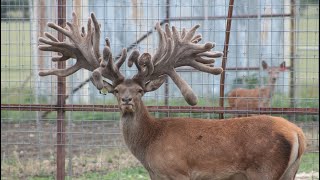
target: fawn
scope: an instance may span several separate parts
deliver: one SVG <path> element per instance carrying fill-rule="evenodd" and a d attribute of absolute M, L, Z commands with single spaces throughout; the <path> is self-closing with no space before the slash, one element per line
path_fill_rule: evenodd
<path fill-rule="evenodd" d="M 263 70 L 267 71 L 269 76 L 268 83 L 265 87 L 252 89 L 238 88 L 235 89 L 231 91 L 228 95 L 228 101 L 230 106 L 232 107 L 241 108 L 245 108 L 247 109 L 265 107 L 270 107 L 270 100 L 272 97 L 275 89 L 277 78 L 278 80 L 279 74 L 279 73 L 285 71 L 286 67 L 285 66 L 285 62 L 282 62 L 279 67 L 269 67 L 267 63 L 263 60 L 262 63 Z"/>

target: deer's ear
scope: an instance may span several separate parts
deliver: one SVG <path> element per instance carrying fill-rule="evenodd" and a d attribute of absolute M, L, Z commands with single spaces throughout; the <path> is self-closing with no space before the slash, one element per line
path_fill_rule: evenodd
<path fill-rule="evenodd" d="M 283 61 L 280 65 L 280 69 L 281 71 L 285 71 L 286 69 L 285 61 Z"/>
<path fill-rule="evenodd" d="M 91 79 L 93 84 L 95 85 L 93 86 L 97 86 L 95 87 L 99 90 L 100 94 L 102 94 L 106 95 L 108 93 L 113 93 L 114 88 L 111 84 L 104 80 L 103 80 L 99 82 L 97 82 Z M 101 83 L 102 81 L 102 85 Z"/>
<path fill-rule="evenodd" d="M 264 70 L 268 68 L 268 64 L 263 60 L 262 62 L 262 66 Z"/>
<path fill-rule="evenodd" d="M 107 93 L 113 93 L 114 89 L 114 88 L 111 84 L 106 81 L 103 80 L 104 87 L 102 88 L 105 89 L 109 92 Z M 101 90 L 100 91 L 101 93 Z"/>
<path fill-rule="evenodd" d="M 164 83 L 167 76 L 162 76 L 157 79 L 150 81 L 147 83 L 146 82 L 145 88 L 145 90 L 144 88 L 145 92 L 155 91 L 156 90 Z"/>

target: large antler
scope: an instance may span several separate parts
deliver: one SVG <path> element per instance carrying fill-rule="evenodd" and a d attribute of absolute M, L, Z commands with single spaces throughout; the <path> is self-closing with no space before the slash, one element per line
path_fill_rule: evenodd
<path fill-rule="evenodd" d="M 87 28 L 87 33 L 83 26 L 80 32 L 80 26 L 78 23 L 78 18 L 75 12 L 72 13 L 73 19 L 72 23 L 67 22 L 67 26 L 63 28 L 54 23 L 48 23 L 48 26 L 52 28 L 65 35 L 68 39 L 68 41 L 61 42 L 52 35 L 48 33 L 44 33 L 47 38 L 40 37 L 38 41 L 44 44 L 39 45 L 39 49 L 43 51 L 49 51 L 58 52 L 62 54 L 62 56 L 57 56 L 52 58 L 52 61 L 64 61 L 70 58 L 76 58 L 76 63 L 72 66 L 66 69 L 55 69 L 44 71 L 39 72 L 40 76 L 54 75 L 61 76 L 69 76 L 77 71 L 82 68 L 92 71 L 96 70 L 94 74 L 101 73 L 102 76 L 114 82 L 115 81 L 124 78 L 119 69 L 123 63 L 126 58 L 126 49 L 123 50 L 119 61 L 114 66 L 112 55 L 110 49 L 110 43 L 108 39 L 106 39 L 106 45 L 103 51 L 103 60 L 101 59 L 101 55 L 99 51 L 100 27 L 96 18 L 92 12 L 91 14 L 91 18 L 88 19 Z M 99 82 L 101 81 L 93 76 L 92 81 L 97 88 L 101 90 Z M 93 21 L 93 27 L 91 26 Z"/>
<path fill-rule="evenodd" d="M 122 81 L 124 80 L 124 76 L 121 74 L 120 69 L 121 66 L 124 62 L 126 58 L 127 54 L 127 53 L 126 49 L 123 49 L 120 57 L 116 64 L 114 63 L 112 55 L 110 48 L 110 43 L 108 38 L 106 38 L 106 45 L 103 51 L 103 59 L 100 64 L 100 67 L 94 70 L 92 74 L 91 79 L 94 85 L 100 90 L 103 88 L 107 88 L 108 92 L 112 92 L 114 87 Z M 112 81 L 112 85 L 110 84 L 106 81 L 104 81 L 102 77 L 104 77 Z"/>
<path fill-rule="evenodd" d="M 152 91 L 161 86 L 165 79 L 165 75 L 169 76 L 179 88 L 186 101 L 191 105 L 197 104 L 197 97 L 194 93 L 191 88 L 177 73 L 174 69 L 183 66 L 190 66 L 200 71 L 201 71 L 216 75 L 222 73 L 222 68 L 213 67 L 211 64 L 215 62 L 214 58 L 220 57 L 224 54 L 221 52 L 215 52 L 209 51 L 214 47 L 214 43 L 197 44 L 201 39 L 201 35 L 195 35 L 196 30 L 201 26 L 197 25 L 192 28 L 188 32 L 184 28 L 180 34 L 174 26 L 173 26 L 171 31 L 168 24 L 165 25 L 165 31 L 162 30 L 160 24 L 158 23 L 155 25 L 159 35 L 159 47 L 153 57 L 148 53 L 143 53 L 140 57 L 138 51 L 134 51 L 129 58 L 128 65 L 131 67 L 134 62 L 137 67 L 138 71 L 134 78 L 145 83 L 146 87 L 145 91 Z"/>

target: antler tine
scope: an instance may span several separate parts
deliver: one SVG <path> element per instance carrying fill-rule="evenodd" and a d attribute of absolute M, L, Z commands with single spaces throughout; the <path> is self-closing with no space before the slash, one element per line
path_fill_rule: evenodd
<path fill-rule="evenodd" d="M 93 47 L 94 53 L 96 58 L 99 59 L 100 55 L 101 57 L 99 50 L 100 33 L 100 30 L 101 26 L 98 22 L 94 14 L 95 13 L 91 13 L 91 18 L 93 22 L 94 26 L 94 31 L 92 39 L 93 41 Z"/>
<path fill-rule="evenodd" d="M 165 24 L 165 30 L 162 29 L 158 22 L 156 25 L 156 30 L 158 31 L 159 39 L 159 46 L 155 54 L 152 58 L 151 62 L 153 67 L 151 73 L 139 73 L 135 76 L 144 76 L 144 83 L 154 83 L 156 81 L 159 83 L 163 83 L 164 81 L 163 75 L 168 75 L 174 82 L 177 85 L 185 99 L 190 105 L 195 105 L 197 102 L 197 96 L 193 92 L 191 88 L 178 74 L 174 69 L 183 66 L 190 66 L 200 71 L 201 71 L 216 75 L 222 73 L 222 68 L 213 67 L 212 63 L 215 62 L 214 58 L 221 57 L 223 54 L 220 52 L 209 51 L 214 47 L 214 44 L 209 42 L 204 44 L 196 44 L 202 39 L 201 35 L 195 35 L 196 30 L 200 27 L 200 25 L 196 25 L 189 30 L 183 29 L 180 34 L 173 25 L 171 31 L 168 24 Z M 141 70 L 141 64 L 148 65 L 146 69 L 150 69 L 147 59 L 149 59 L 140 57 L 138 58 L 137 62 L 141 59 L 145 59 L 142 63 L 137 63 Z"/>
<path fill-rule="evenodd" d="M 84 37 L 86 36 L 85 27 L 82 26 L 81 31 L 81 36 Z"/>
<path fill-rule="evenodd" d="M 132 67 L 133 63 L 137 64 L 136 63 L 140 55 L 139 51 L 138 50 L 134 50 L 131 54 L 128 59 L 128 66 L 131 67 Z M 137 66 L 137 67 L 139 71 L 140 66 Z"/>
<path fill-rule="evenodd" d="M 132 78 L 138 80 L 143 81 L 145 77 L 149 76 L 152 72 L 153 72 L 154 68 L 151 58 L 151 55 L 148 53 L 144 53 L 140 56 L 138 55 L 140 55 L 139 51 L 135 50 L 131 53 L 131 54 L 128 60 L 128 66 L 131 67 L 132 67 L 133 63 L 134 63 L 138 70 L 138 73 Z"/>
<path fill-rule="evenodd" d="M 186 29 L 184 28 L 182 29 L 181 38 L 183 39 L 185 37 L 186 33 Z"/>
<path fill-rule="evenodd" d="M 171 37 L 170 34 L 168 34 L 166 35 L 161 29 L 161 28 L 159 21 L 156 25 L 156 28 L 158 32 L 159 38 L 158 49 L 152 58 L 153 65 L 154 64 L 155 64 L 160 60 L 161 54 L 162 56 L 165 52 L 167 44 L 167 38 L 168 36 Z"/>
<path fill-rule="evenodd" d="M 124 62 L 126 58 L 127 54 L 127 50 L 125 49 L 122 50 L 121 56 L 117 62 L 118 63 L 114 63 L 114 62 L 110 48 L 110 42 L 108 38 L 106 38 L 106 44 L 103 51 L 103 59 L 100 63 L 100 67 L 99 67 L 93 71 L 91 78 L 91 80 L 98 90 L 105 88 L 110 92 L 114 91 L 113 90 L 114 85 L 115 85 L 124 80 L 124 76 L 121 74 L 120 69 L 121 66 Z M 112 84 L 109 83 L 103 80 L 103 76 L 104 77 L 112 81 Z"/>
<path fill-rule="evenodd" d="M 195 26 L 191 28 L 191 30 L 187 32 L 185 36 L 183 38 L 184 41 L 187 42 L 191 41 L 192 37 L 193 38 L 196 31 L 200 26 L 201 25 L 195 25 Z"/>
<path fill-rule="evenodd" d="M 135 62 L 135 64 L 138 70 L 138 75 L 137 73 L 134 77 L 134 79 L 142 79 L 152 74 L 154 68 L 153 64 L 151 60 L 151 55 L 148 53 L 143 53 Z"/>
<path fill-rule="evenodd" d="M 93 71 L 91 79 L 93 83 L 99 90 L 105 87 L 109 90 L 112 90 L 112 85 L 102 79 L 104 77 L 112 81 L 113 84 L 123 80 L 124 76 L 120 73 L 119 69 L 126 59 L 127 53 L 126 49 L 123 49 L 120 57 L 117 63 L 114 63 L 110 47 L 110 42 L 108 38 L 106 38 L 106 45 L 103 51 L 103 56 L 102 58 L 99 50 L 100 26 L 93 12 L 88 19 L 87 26 L 87 33 L 84 27 L 80 28 L 80 27 L 76 13 L 72 13 L 73 18 L 72 22 L 67 22 L 67 26 L 63 28 L 53 23 L 48 23 L 48 26 L 67 36 L 69 41 L 62 42 L 50 34 L 49 33 L 45 33 L 46 38 L 40 37 L 38 41 L 44 44 L 39 45 L 39 50 L 58 52 L 62 54 L 62 56 L 53 57 L 51 61 L 62 61 L 67 60 L 70 58 L 76 58 L 77 62 L 72 66 L 66 69 L 54 69 L 46 71 L 42 71 L 38 74 L 41 76 L 51 75 L 64 76 L 70 75 L 82 68 Z"/>
<path fill-rule="evenodd" d="M 82 68 L 92 71 L 99 67 L 99 60 L 98 60 L 100 56 L 99 51 L 98 40 L 100 37 L 100 28 L 94 14 L 92 13 L 88 21 L 87 26 L 87 34 L 83 27 L 80 33 L 80 27 L 78 23 L 78 18 L 75 12 L 72 13 L 73 18 L 72 23 L 67 22 L 67 26 L 63 28 L 54 23 L 48 23 L 48 27 L 52 28 L 61 33 L 65 35 L 70 40 L 61 42 L 52 35 L 48 33 L 44 33 L 46 38 L 40 37 L 39 42 L 44 44 L 40 44 L 38 48 L 43 51 L 49 51 L 58 52 L 62 54 L 62 56 L 56 56 L 52 58 L 52 61 L 63 61 L 67 60 L 71 58 L 76 58 L 77 62 L 72 66 L 66 69 L 55 69 L 44 71 L 39 72 L 40 76 L 54 75 L 61 76 L 68 76 L 72 74 L 78 70 Z M 92 27 L 91 22 L 91 17 L 92 19 L 94 28 Z"/>
<path fill-rule="evenodd" d="M 59 52 L 63 55 L 61 56 L 56 56 L 52 57 L 52 61 L 54 62 L 59 61 L 64 61 L 70 58 L 76 58 L 74 54 L 70 51 L 69 52 L 68 48 L 73 48 L 66 43 L 60 43 L 60 45 L 58 45 L 60 41 L 50 34 L 46 32 L 43 34 L 52 41 L 48 41 L 48 40 L 41 37 L 39 38 L 39 42 L 42 42 L 48 44 L 48 45 L 40 45 L 39 48 L 40 50 L 45 51 L 50 51 Z M 49 45 L 50 43 L 50 46 L 47 46 Z M 62 47 L 65 46 L 65 48 Z"/>
<path fill-rule="evenodd" d="M 201 42 L 202 36 L 199 34 L 195 36 L 191 41 L 193 43 L 198 43 L 200 40 Z"/>
<path fill-rule="evenodd" d="M 121 55 L 117 62 L 116 61 L 116 66 L 119 70 L 120 68 L 125 61 L 127 56 L 127 50 L 128 49 L 124 48 L 123 47 Z"/>

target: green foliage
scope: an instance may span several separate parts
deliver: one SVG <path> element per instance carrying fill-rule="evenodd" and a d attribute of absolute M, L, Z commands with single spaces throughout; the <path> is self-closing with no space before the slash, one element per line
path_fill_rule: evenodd
<path fill-rule="evenodd" d="M 308 7 L 309 7 L 312 6 L 310 7 L 315 6 L 313 7 L 319 6 L 319 0 L 300 0 L 299 5 L 300 3 L 300 7 L 304 10 L 308 9 Z"/>
<path fill-rule="evenodd" d="M 244 80 L 247 86 L 247 88 L 252 89 L 253 89 L 260 83 L 258 75 L 256 73 L 245 77 L 245 80 Z"/>
<path fill-rule="evenodd" d="M 259 87 L 260 81 L 259 77 L 257 73 L 252 74 L 247 76 L 235 78 L 233 81 L 233 85 L 232 89 L 238 88 L 239 87 L 243 88 L 252 89 L 256 88 L 258 85 Z"/>
<path fill-rule="evenodd" d="M 244 79 L 240 77 L 238 77 L 233 80 L 233 84 L 232 89 L 238 88 L 239 86 L 244 84 Z"/>

